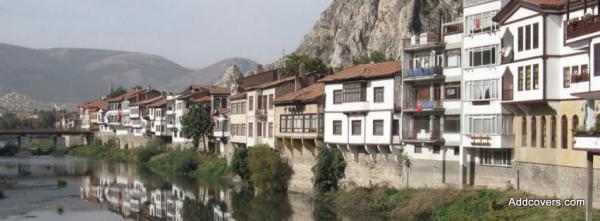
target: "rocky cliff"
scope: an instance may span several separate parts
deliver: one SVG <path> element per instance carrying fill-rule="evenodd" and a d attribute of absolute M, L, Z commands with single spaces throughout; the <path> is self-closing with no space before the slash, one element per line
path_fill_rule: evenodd
<path fill-rule="evenodd" d="M 333 0 L 332 4 L 325 10 L 310 32 L 304 38 L 296 52 L 321 58 L 332 67 L 342 67 L 352 63 L 353 58 L 375 51 L 380 51 L 393 58 L 398 58 L 402 51 L 402 39 L 410 36 L 411 30 L 418 29 L 437 32 L 439 25 L 440 16 L 447 21 L 454 20 L 461 17 L 462 0 L 337 0 Z"/>

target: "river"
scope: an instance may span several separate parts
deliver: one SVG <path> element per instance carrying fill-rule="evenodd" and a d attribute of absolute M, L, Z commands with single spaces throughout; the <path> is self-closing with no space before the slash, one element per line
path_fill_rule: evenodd
<path fill-rule="evenodd" d="M 226 182 L 220 179 L 193 179 L 182 177 L 163 177 L 152 172 L 145 168 L 134 165 L 102 163 L 75 157 L 32 156 L 25 157 L 0 158 L 0 184 L 4 197 L 0 199 L 0 220 L 162 220 L 188 221 L 195 220 L 211 221 L 226 220 L 384 220 L 365 216 L 350 215 L 332 210 L 329 206 L 312 204 L 306 195 L 297 193 L 279 194 L 258 194 L 246 188 Z M 59 186 L 58 180 L 66 182 L 66 186 Z"/>

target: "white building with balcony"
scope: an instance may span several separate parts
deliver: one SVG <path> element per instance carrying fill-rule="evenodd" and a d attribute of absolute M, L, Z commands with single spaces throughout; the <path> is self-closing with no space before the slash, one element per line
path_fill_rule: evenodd
<path fill-rule="evenodd" d="M 344 153 L 351 153 L 356 160 L 359 154 L 368 154 L 371 159 L 376 160 L 380 154 L 384 158 L 390 158 L 400 151 L 400 145 L 392 145 L 394 134 L 399 134 L 399 126 L 392 121 L 396 121 L 401 117 L 395 110 L 395 99 L 400 95 L 395 92 L 401 81 L 395 81 L 395 77 L 400 76 L 402 69 L 402 62 L 384 62 L 386 63 L 358 65 L 326 77 L 318 81 L 325 84 L 324 133 L 324 143 L 331 148 L 338 148 Z"/>

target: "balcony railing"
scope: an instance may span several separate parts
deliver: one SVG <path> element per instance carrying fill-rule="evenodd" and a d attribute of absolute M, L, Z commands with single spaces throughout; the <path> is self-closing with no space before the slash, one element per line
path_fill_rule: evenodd
<path fill-rule="evenodd" d="M 596 15 L 589 15 L 589 14 L 579 18 L 575 18 L 565 22 L 565 34 L 567 40 L 573 38 L 579 37 L 588 34 L 600 31 L 600 16 Z"/>
<path fill-rule="evenodd" d="M 267 110 L 265 109 L 256 109 L 255 111 L 255 115 L 259 117 L 264 116 L 268 115 L 267 114 Z"/>
<path fill-rule="evenodd" d="M 442 135 L 441 130 L 426 130 L 422 129 L 420 130 L 404 130 L 402 134 L 402 140 L 427 141 L 441 141 L 442 139 Z"/>
<path fill-rule="evenodd" d="M 583 73 L 571 76 L 571 81 L 572 83 L 587 82 L 590 80 L 589 73 L 583 72 Z"/>
<path fill-rule="evenodd" d="M 404 102 L 404 110 L 409 109 L 407 110 L 413 109 L 418 111 L 421 110 L 428 110 L 439 109 L 443 108 L 443 101 L 441 100 L 410 100 Z"/>
<path fill-rule="evenodd" d="M 436 66 L 432 67 L 421 68 L 409 69 L 404 72 L 406 73 L 403 78 L 416 78 L 433 77 L 437 77 L 442 75 L 443 74 L 442 67 Z"/>

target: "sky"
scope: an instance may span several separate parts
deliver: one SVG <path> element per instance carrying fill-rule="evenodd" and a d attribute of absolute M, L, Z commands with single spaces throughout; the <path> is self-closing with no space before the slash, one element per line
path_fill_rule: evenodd
<path fill-rule="evenodd" d="M 34 48 L 74 47 L 108 49 L 140 52 L 159 55 L 190 68 L 200 68 L 228 57 L 246 57 L 261 63 L 269 63 L 281 57 L 284 49 L 288 52 L 293 51 L 332 0 L 0 0 L 0 42 Z"/>

